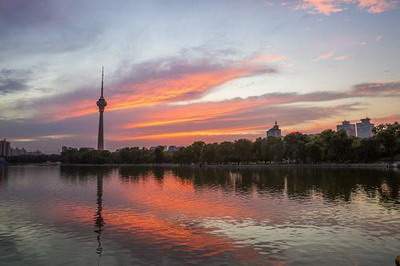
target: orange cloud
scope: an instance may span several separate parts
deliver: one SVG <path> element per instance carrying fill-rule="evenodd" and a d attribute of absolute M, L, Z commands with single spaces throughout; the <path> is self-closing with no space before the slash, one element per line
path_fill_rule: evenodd
<path fill-rule="evenodd" d="M 303 0 L 302 8 L 305 9 L 312 9 L 316 12 L 321 13 L 325 15 L 329 15 L 333 13 L 341 12 L 342 8 L 339 7 L 338 2 L 340 1 L 332 0 Z"/>
<path fill-rule="evenodd" d="M 242 62 L 239 66 L 235 65 L 225 68 L 204 70 L 194 73 L 181 74 L 171 77 L 153 78 L 138 82 L 122 84 L 118 88 L 121 92 L 110 97 L 106 97 L 109 104 L 107 107 L 108 112 L 113 111 L 143 107 L 187 99 L 191 99 L 203 95 L 210 90 L 227 82 L 233 80 L 248 76 L 271 71 L 248 62 Z M 72 104 L 73 108 L 69 105 L 67 109 L 59 111 L 54 117 L 54 120 L 59 120 L 83 116 L 96 113 L 97 109 L 93 100 L 83 100 Z"/>
<path fill-rule="evenodd" d="M 254 134 L 258 134 L 265 128 L 262 126 L 256 126 L 254 127 L 242 127 L 234 128 L 214 129 L 204 130 L 186 131 L 172 132 L 168 133 L 150 134 L 135 136 L 116 136 L 110 138 L 118 141 L 139 140 L 155 140 L 160 139 L 175 138 L 195 136 L 216 136 L 241 135 Z"/>

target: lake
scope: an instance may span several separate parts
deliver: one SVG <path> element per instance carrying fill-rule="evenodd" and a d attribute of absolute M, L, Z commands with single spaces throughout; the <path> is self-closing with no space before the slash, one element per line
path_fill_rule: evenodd
<path fill-rule="evenodd" d="M 400 255 L 400 176 L 398 172 L 358 169 L 255 169 L 239 170 L 186 168 L 182 167 L 168 168 L 84 166 L 42 166 L 26 165 L 0 169 L 0 265 L 336 265 L 394 265 L 395 256 Z"/>

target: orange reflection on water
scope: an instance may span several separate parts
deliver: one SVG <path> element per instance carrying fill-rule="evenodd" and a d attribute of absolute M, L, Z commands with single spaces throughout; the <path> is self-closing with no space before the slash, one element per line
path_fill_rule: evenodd
<path fill-rule="evenodd" d="M 135 183 L 134 186 L 125 185 L 123 189 L 117 192 L 119 197 L 123 197 L 135 204 L 145 205 L 147 209 L 152 209 L 156 212 L 166 213 L 171 216 L 183 215 L 194 218 L 215 217 L 229 217 L 233 218 L 248 217 L 252 217 L 256 216 L 253 209 L 242 206 L 239 201 L 232 201 L 228 202 L 224 200 L 223 192 L 219 190 L 209 190 L 205 193 L 195 190 L 192 182 L 181 182 L 170 173 L 166 173 L 164 177 L 161 185 L 152 179 L 147 180 L 139 184 Z"/>
<path fill-rule="evenodd" d="M 245 261 L 250 261 L 259 259 L 259 254 L 252 247 L 235 245 L 233 241 L 227 237 L 211 234 L 208 229 L 199 228 L 188 226 L 178 221 L 170 221 L 145 213 L 138 213 L 132 210 L 105 208 L 102 212 L 102 217 L 105 222 L 105 227 L 108 232 L 116 230 L 121 233 L 134 239 L 140 239 L 143 244 L 153 244 L 157 245 L 161 248 L 169 248 L 177 247 L 183 251 L 199 252 L 206 253 L 206 256 L 213 256 L 227 252 L 232 252 L 233 256 L 237 259 Z M 94 224 L 94 217 L 95 209 L 82 205 L 76 204 L 66 210 L 65 206 L 57 206 L 57 217 L 63 217 L 75 222 L 86 224 Z"/>

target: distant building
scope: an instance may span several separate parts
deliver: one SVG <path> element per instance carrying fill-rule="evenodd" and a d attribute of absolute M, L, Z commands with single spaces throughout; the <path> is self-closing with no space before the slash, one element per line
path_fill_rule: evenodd
<path fill-rule="evenodd" d="M 356 124 L 357 133 L 357 137 L 362 138 L 369 138 L 373 136 L 373 132 L 372 131 L 374 127 L 374 124 L 370 123 L 370 119 L 368 118 L 364 118 L 366 119 L 361 119 L 361 122 L 357 123 Z"/>
<path fill-rule="evenodd" d="M 351 124 L 349 121 L 345 120 L 346 121 L 343 121 L 341 125 L 337 125 L 337 131 L 338 131 L 342 130 L 346 132 L 347 136 L 356 136 L 356 133 L 355 124 Z"/>
<path fill-rule="evenodd" d="M 279 129 L 279 124 L 278 126 L 277 121 L 275 121 L 275 124 L 271 129 L 267 130 L 266 135 L 268 137 L 279 137 L 280 139 L 281 135 L 281 129 Z"/>
<path fill-rule="evenodd" d="M 0 157 L 6 157 L 10 155 L 10 142 L 6 141 L 6 139 L 4 139 L 0 141 Z"/>
<path fill-rule="evenodd" d="M 178 151 L 179 148 L 176 146 L 169 146 L 167 150 L 169 152 L 174 152 Z"/>
<path fill-rule="evenodd" d="M 10 156 L 17 156 L 26 155 L 27 153 L 27 151 L 23 148 L 19 149 L 21 148 L 11 148 L 10 151 Z"/>

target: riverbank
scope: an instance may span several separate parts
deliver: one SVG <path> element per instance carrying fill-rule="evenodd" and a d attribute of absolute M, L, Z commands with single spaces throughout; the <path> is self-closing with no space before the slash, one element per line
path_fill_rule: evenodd
<path fill-rule="evenodd" d="M 339 169 L 343 168 L 364 169 L 400 169 L 400 162 L 395 163 L 351 163 L 347 164 L 333 163 L 307 164 L 255 164 L 257 163 L 249 164 L 175 164 L 171 163 L 165 164 L 78 164 L 62 163 L 61 166 L 110 166 L 114 167 L 125 166 L 131 166 L 154 167 L 182 167 L 205 168 L 225 168 L 229 169 L 246 168 L 324 168 Z"/>

